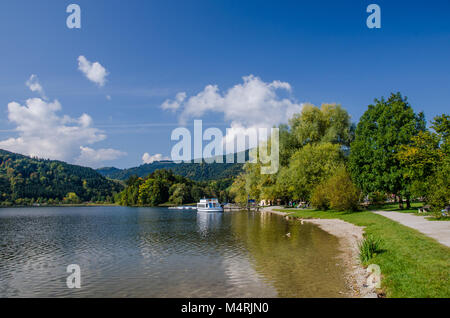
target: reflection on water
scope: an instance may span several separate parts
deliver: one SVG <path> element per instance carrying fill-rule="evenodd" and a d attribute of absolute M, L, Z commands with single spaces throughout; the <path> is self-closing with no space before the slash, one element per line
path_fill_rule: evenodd
<path fill-rule="evenodd" d="M 201 232 L 204 237 L 209 231 L 213 231 L 219 228 L 220 228 L 222 221 L 223 217 L 223 213 L 213 212 L 197 212 L 197 222 L 200 234 Z"/>
<path fill-rule="evenodd" d="M 287 221 L 274 215 L 241 212 L 225 213 L 198 213 L 192 211 L 158 208 L 96 207 L 56 208 L 30 208 L 0 209 L 0 297 L 256 297 L 339 297 L 348 292 L 344 284 L 343 270 L 337 263 L 337 239 L 313 225 Z M 79 264 L 81 268 L 81 289 L 67 289 L 66 284 L 66 267 L 70 264 Z"/>

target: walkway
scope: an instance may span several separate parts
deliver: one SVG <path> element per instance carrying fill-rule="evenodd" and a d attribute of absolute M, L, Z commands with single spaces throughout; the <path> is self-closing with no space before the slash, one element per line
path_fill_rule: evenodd
<path fill-rule="evenodd" d="M 381 215 L 397 222 L 403 225 L 413 228 L 426 235 L 437 240 L 440 243 L 450 247 L 450 221 L 432 221 L 428 220 L 423 216 L 418 216 L 413 214 L 407 213 L 394 212 L 384 211 L 374 211 L 374 213 Z"/>

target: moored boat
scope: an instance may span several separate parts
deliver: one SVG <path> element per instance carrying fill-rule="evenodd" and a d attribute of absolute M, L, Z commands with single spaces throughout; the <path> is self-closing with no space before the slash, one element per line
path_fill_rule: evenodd
<path fill-rule="evenodd" d="M 197 211 L 200 212 L 223 212 L 223 208 L 220 204 L 218 200 L 219 199 L 212 198 L 214 199 L 201 199 L 199 203 L 197 203 Z"/>

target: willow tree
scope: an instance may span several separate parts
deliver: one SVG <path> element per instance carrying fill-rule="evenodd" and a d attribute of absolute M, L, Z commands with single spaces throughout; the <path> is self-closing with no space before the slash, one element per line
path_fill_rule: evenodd
<path fill-rule="evenodd" d="M 320 108 L 310 104 L 307 104 L 303 106 L 302 112 L 293 116 L 289 122 L 293 133 L 297 139 L 297 143 L 303 146 L 312 143 L 326 142 L 348 146 L 353 139 L 353 132 L 354 130 L 351 122 L 351 118 L 347 111 L 337 104 L 323 104 Z"/>
<path fill-rule="evenodd" d="M 316 186 L 332 175 L 334 171 L 344 166 L 344 157 L 340 145 L 328 143 L 322 143 L 318 144 L 309 144 L 296 152 L 292 157 L 288 169 L 285 171 L 286 177 L 279 181 L 288 186 L 287 190 L 290 194 L 292 199 L 299 200 L 309 201 L 311 194 Z"/>
<path fill-rule="evenodd" d="M 419 131 L 425 130 L 425 122 L 423 113 L 415 114 L 406 97 L 402 97 L 401 93 L 392 94 L 387 101 L 383 98 L 375 100 L 375 105 L 370 105 L 357 124 L 355 140 L 351 143 L 349 161 L 349 169 L 355 182 L 365 194 L 378 191 L 396 195 L 400 198 L 405 196 L 409 207 L 410 183 L 404 176 L 404 169 L 397 156 L 402 147 L 409 144 L 413 136 L 417 135 Z M 403 200 L 398 200 L 401 208 Z"/>

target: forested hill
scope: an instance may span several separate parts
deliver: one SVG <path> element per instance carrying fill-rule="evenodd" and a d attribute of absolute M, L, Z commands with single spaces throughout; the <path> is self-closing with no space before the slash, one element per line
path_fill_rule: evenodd
<path fill-rule="evenodd" d="M 111 167 L 97 169 L 98 172 L 104 176 L 112 179 L 123 180 L 127 180 L 130 176 L 135 175 L 140 177 L 144 177 L 159 169 L 171 170 L 174 174 L 186 177 L 192 180 L 199 181 L 215 180 L 233 177 L 238 175 L 242 170 L 243 164 L 236 163 L 230 164 L 213 163 L 209 164 L 205 163 L 197 164 L 199 163 L 182 163 L 178 164 L 171 162 L 163 161 L 161 162 L 154 162 L 150 164 L 144 164 L 140 166 L 127 169 L 119 169 Z"/>
<path fill-rule="evenodd" d="M 172 170 L 174 174 L 186 177 L 192 180 L 201 181 L 215 180 L 234 177 L 238 175 L 242 172 L 243 167 L 243 163 L 237 163 L 237 155 L 234 153 L 235 163 L 184 163 L 177 164 L 171 161 L 159 161 L 148 164 L 144 164 L 140 166 L 127 169 L 119 169 L 112 167 L 108 167 L 97 169 L 97 171 L 108 178 L 120 180 L 126 180 L 133 175 L 136 175 L 140 177 L 145 177 L 150 174 L 159 169 Z M 245 153 L 245 159 L 248 160 L 248 150 Z M 223 162 L 226 162 L 224 156 Z"/>
<path fill-rule="evenodd" d="M 88 201 L 97 202 L 112 202 L 114 194 L 120 191 L 124 188 L 121 184 L 115 181 L 109 180 L 97 172 L 93 169 L 69 164 L 59 161 L 32 158 L 22 155 L 0 150 L 0 203 L 4 205 L 15 204 L 46 203 L 76 203 Z"/>

